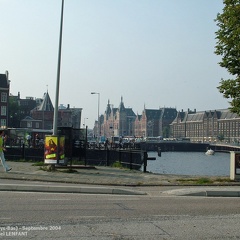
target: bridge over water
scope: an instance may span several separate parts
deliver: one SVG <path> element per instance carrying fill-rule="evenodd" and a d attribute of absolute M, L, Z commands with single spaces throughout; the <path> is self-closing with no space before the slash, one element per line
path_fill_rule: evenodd
<path fill-rule="evenodd" d="M 236 151 L 240 151 L 240 147 L 239 145 L 221 144 L 201 143 L 197 143 L 185 141 L 163 141 L 159 142 L 144 142 L 138 143 L 136 147 L 146 151 L 158 151 L 160 148 L 162 152 L 171 151 L 181 151 L 185 152 L 189 151 L 194 152 L 206 152 L 208 148 L 209 150 L 210 148 L 216 151 L 223 152 Z"/>
<path fill-rule="evenodd" d="M 236 151 L 240 151 L 240 147 L 239 145 L 223 144 L 210 144 L 209 147 L 213 150 L 219 152 L 223 152 Z"/>
<path fill-rule="evenodd" d="M 185 141 L 162 141 L 160 142 L 143 142 L 136 144 L 136 147 L 142 149 L 140 150 L 149 151 L 158 151 L 158 149 L 161 149 L 162 152 L 171 151 L 186 151 L 201 152 L 205 152 L 209 147 L 209 143 L 196 143 Z"/>

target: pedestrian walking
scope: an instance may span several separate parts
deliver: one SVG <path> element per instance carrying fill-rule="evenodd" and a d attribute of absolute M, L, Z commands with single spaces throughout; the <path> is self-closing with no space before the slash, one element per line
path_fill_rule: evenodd
<path fill-rule="evenodd" d="M 5 170 L 5 172 L 9 172 L 12 168 L 11 168 L 7 165 L 5 160 L 4 151 L 6 151 L 6 148 L 4 146 L 4 131 L 2 130 L 0 130 L 0 156 L 2 164 Z"/>
<path fill-rule="evenodd" d="M 26 137 L 27 142 L 28 144 L 29 149 L 31 145 L 31 135 L 29 133 Z"/>

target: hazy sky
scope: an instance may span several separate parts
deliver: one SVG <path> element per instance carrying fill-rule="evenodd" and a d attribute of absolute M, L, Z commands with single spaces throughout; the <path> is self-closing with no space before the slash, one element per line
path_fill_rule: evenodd
<path fill-rule="evenodd" d="M 59 104 L 68 104 L 72 107 L 83 108 L 82 119 L 91 128 L 97 116 L 98 104 L 98 96 L 90 92 L 100 92 L 100 114 L 105 112 L 108 100 L 114 107 L 118 107 L 122 96 L 125 107 L 131 107 L 135 113 L 141 114 L 144 106 L 148 109 L 157 109 L 161 107 L 175 107 L 179 110 L 196 109 L 197 111 L 227 108 L 229 103 L 217 90 L 220 80 L 228 77 L 227 71 L 219 66 L 220 57 L 214 54 L 216 24 L 214 20 L 218 12 L 222 12 L 223 5 L 222 0 L 65 0 L 62 51 L 61 78 L 60 83 Z M 54 105 L 55 100 L 61 5 L 61 0 L 0 0 L 0 73 L 4 73 L 8 69 L 11 82 L 10 91 L 15 96 L 19 91 L 22 99 L 28 96 L 39 98 L 48 90 Z"/>

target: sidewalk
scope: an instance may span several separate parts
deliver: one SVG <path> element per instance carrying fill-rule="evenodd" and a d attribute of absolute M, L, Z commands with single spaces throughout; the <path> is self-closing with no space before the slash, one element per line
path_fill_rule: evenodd
<path fill-rule="evenodd" d="M 175 175 L 166 175 L 149 173 L 145 173 L 140 171 L 125 169 L 121 169 L 103 166 L 99 167 L 77 166 L 73 167 L 71 172 L 70 170 L 65 168 L 57 168 L 56 171 L 50 172 L 41 170 L 39 166 L 33 166 L 33 163 L 25 162 L 18 162 L 8 161 L 8 165 L 13 169 L 6 174 L 1 166 L 0 171 L 0 183 L 2 183 L 1 179 L 10 180 L 24 180 L 25 184 L 0 184 L 0 190 L 10 190 L 14 191 L 21 190 L 64 192 L 98 193 L 117 194 L 147 194 L 148 191 L 155 191 L 161 187 L 172 187 L 173 189 L 165 192 L 166 194 L 183 195 L 197 195 L 199 191 L 202 196 L 207 195 L 205 196 L 213 195 L 212 191 L 218 192 L 223 190 L 219 190 L 219 185 L 226 192 L 231 193 L 231 196 L 240 196 L 240 182 L 234 182 L 229 180 L 229 177 L 207 177 Z M 49 183 L 51 183 L 56 187 L 51 188 Z M 54 183 L 58 183 L 58 188 Z M 26 184 L 30 182 L 32 184 Z M 205 190 L 207 188 L 210 190 Z"/>

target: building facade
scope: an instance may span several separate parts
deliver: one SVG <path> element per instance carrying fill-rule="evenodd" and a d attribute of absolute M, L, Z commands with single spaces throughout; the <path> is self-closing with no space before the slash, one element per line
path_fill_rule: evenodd
<path fill-rule="evenodd" d="M 134 134 L 134 123 L 136 116 L 132 109 L 133 108 L 127 108 L 125 107 L 123 102 L 123 98 L 121 96 L 121 101 L 119 106 L 118 108 L 114 108 L 112 104 L 111 105 L 109 100 L 104 115 L 100 116 L 101 135 L 107 137 L 105 138 L 110 138 L 114 136 L 133 136 Z M 93 129 L 97 129 L 98 124 L 95 121 L 95 128 Z M 97 137 L 97 131 L 95 134 Z"/>
<path fill-rule="evenodd" d="M 42 120 L 36 120 L 29 116 L 26 116 L 25 118 L 21 120 L 20 124 L 20 128 L 24 128 L 37 129 L 42 129 Z"/>
<path fill-rule="evenodd" d="M 135 136 L 142 137 L 155 137 L 160 136 L 165 137 L 169 137 L 170 127 L 170 123 L 176 118 L 177 114 L 177 110 L 174 108 L 166 108 L 152 109 L 148 109 L 144 108 L 142 115 L 137 115 L 137 116 L 135 120 Z"/>
<path fill-rule="evenodd" d="M 152 137 L 163 136 L 168 137 L 170 127 L 169 126 L 171 122 L 175 119 L 178 111 L 174 108 L 144 109 L 141 115 L 137 114 L 137 116 L 131 108 L 125 108 L 122 96 L 118 109 L 113 107 L 109 100 L 104 114 L 100 116 L 100 130 L 101 136 L 108 138 L 115 136 L 126 137 Z M 94 134 L 97 138 L 98 134 L 98 121 L 95 121 L 94 128 Z"/>
<path fill-rule="evenodd" d="M 40 128 L 43 129 L 49 130 L 53 129 L 53 124 L 54 108 L 50 97 L 47 91 L 46 93 L 44 93 L 43 99 L 40 104 L 33 109 L 31 111 L 30 116 L 31 116 L 33 120 L 39 120 L 41 123 Z"/>
<path fill-rule="evenodd" d="M 222 141 L 229 143 L 239 143 L 240 139 L 240 116 L 232 112 L 228 109 L 221 109 L 223 110 L 218 110 L 202 111 L 196 112 L 196 110 L 192 111 L 189 110 L 185 112 L 182 111 L 177 113 L 177 116 L 174 120 L 170 125 L 171 136 L 174 138 L 187 138 L 194 142 L 213 142 L 211 143 Z"/>
<path fill-rule="evenodd" d="M 6 128 L 7 128 L 8 124 L 8 112 L 9 94 L 10 83 L 8 71 L 6 71 L 5 74 L 0 74 L 0 98 L 1 96 L 0 103 L 0 125 L 1 129 Z"/>
<path fill-rule="evenodd" d="M 80 129 L 81 123 L 81 118 L 82 108 L 70 108 L 70 107 L 69 103 L 66 108 L 64 105 L 60 105 L 58 112 L 58 126 L 61 127 L 71 127 L 76 129 Z"/>
<path fill-rule="evenodd" d="M 25 118 L 21 120 L 21 127 L 42 129 L 49 130 L 53 129 L 54 108 L 50 97 L 48 93 L 44 93 L 43 99 L 39 100 L 38 98 L 36 102 L 37 106 L 30 111 L 30 116 L 26 116 Z M 62 105 L 61 104 L 58 110 L 58 119 L 57 126 L 60 127 L 70 127 L 78 129 L 80 129 L 81 121 L 81 116 L 82 108 L 72 108 L 71 109 L 69 105 L 66 107 Z"/>

